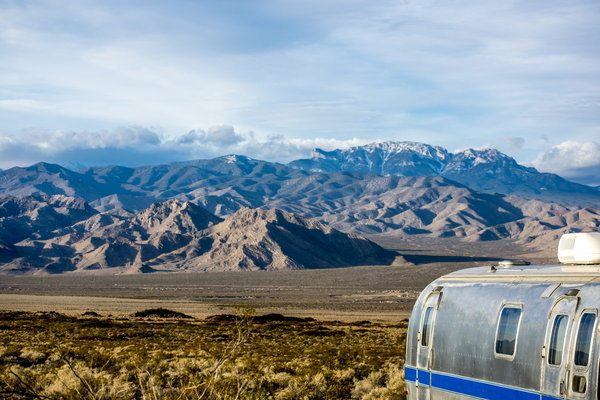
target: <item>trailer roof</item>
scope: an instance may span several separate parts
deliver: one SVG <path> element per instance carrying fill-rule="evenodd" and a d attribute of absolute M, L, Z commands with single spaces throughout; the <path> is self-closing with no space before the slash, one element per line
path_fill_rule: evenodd
<path fill-rule="evenodd" d="M 465 269 L 450 273 L 438 279 L 441 281 L 469 281 L 492 282 L 564 282 L 584 283 L 594 281 L 600 282 L 600 265 L 533 265 L 504 267 L 493 265 Z"/>

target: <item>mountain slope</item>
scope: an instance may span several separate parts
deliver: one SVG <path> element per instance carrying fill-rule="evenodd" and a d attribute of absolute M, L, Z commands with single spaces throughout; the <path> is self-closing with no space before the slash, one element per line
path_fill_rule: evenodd
<path fill-rule="evenodd" d="M 517 242 L 537 248 L 555 248 L 561 235 L 565 233 L 578 232 L 590 232 L 597 231 L 600 227 L 600 209 L 584 208 L 571 208 L 556 204 L 546 203 L 536 200 L 526 200 L 518 198 L 511 198 L 512 203 L 519 207 L 523 213 L 523 218 L 486 228 L 469 238 L 471 240 L 493 240 L 509 238 L 515 239 Z"/>
<path fill-rule="evenodd" d="M 39 195 L 22 197 L 9 196 L 0 198 L 0 240 L 7 245 L 13 244 L 27 238 L 44 238 L 49 236 L 52 231 L 70 226 L 88 218 L 98 213 L 84 201 L 79 199 L 58 195 L 49 196 Z"/>
<path fill-rule="evenodd" d="M 319 174 L 292 180 L 269 202 L 271 206 L 284 209 L 323 220 L 342 230 L 367 233 L 394 232 L 431 234 L 435 236 L 465 236 L 471 232 L 482 228 L 517 219 L 522 217 L 522 212 L 498 195 L 491 195 L 473 191 L 466 187 L 440 177 L 370 177 L 364 180 L 351 175 L 329 174 Z"/>
<path fill-rule="evenodd" d="M 319 222 L 305 219 L 293 214 L 274 209 L 270 210 L 246 209 L 240 210 L 226 218 L 223 222 L 211 228 L 208 234 L 214 244 L 209 251 L 190 261 L 195 267 L 204 270 L 218 269 L 222 270 L 241 269 L 256 270 L 260 269 L 271 270 L 310 268 L 321 268 L 373 264 L 390 264 L 395 258 L 394 253 L 387 251 L 370 241 L 358 236 L 345 234 Z"/>
<path fill-rule="evenodd" d="M 189 271 L 269 270 L 338 267 L 369 264 L 391 264 L 396 255 L 363 238 L 339 232 L 331 227 L 278 210 L 263 210 L 243 209 L 231 215 L 224 221 L 192 203 L 173 200 L 154 204 L 136 215 L 97 214 L 70 227 L 56 230 L 53 237 L 42 239 L 27 239 L 13 245 L 0 242 L 0 257 L 5 264 L 0 266 L 0 271 L 4 273 L 57 273 L 73 271 L 105 270 L 115 272 Z"/>
<path fill-rule="evenodd" d="M 295 168 L 315 172 L 356 172 L 380 175 L 419 176 L 443 176 L 468 186 L 473 189 L 490 193 L 499 193 L 574 205 L 600 205 L 600 197 L 594 188 L 568 181 L 554 174 L 540 173 L 535 169 L 518 164 L 514 159 L 494 149 L 475 150 L 469 149 L 451 154 L 443 148 L 412 142 L 383 142 L 327 152 L 319 149 L 314 150 L 310 159 L 292 161 L 289 165 Z"/>
<path fill-rule="evenodd" d="M 417 176 L 433 176 L 439 174 L 450 157 L 449 153 L 441 147 L 412 142 L 384 142 L 355 147 L 348 150 L 341 150 L 325 151 L 317 148 L 313 150 L 310 159 L 292 161 L 289 165 L 296 168 L 318 172 L 335 172 L 346 171 L 382 175 Z"/>
<path fill-rule="evenodd" d="M 24 196 L 33 194 L 54 195 L 62 195 L 82 198 L 88 200 L 99 198 L 111 192 L 113 189 L 99 183 L 91 176 L 72 171 L 58 165 L 41 162 L 28 167 L 14 167 L 6 170 L 0 171 L 0 194 L 5 195 Z"/>
<path fill-rule="evenodd" d="M 479 191 L 503 193 L 509 195 L 516 195 L 529 199 L 538 199 L 570 205 L 600 205 L 600 198 L 591 187 L 566 180 L 554 174 L 538 172 L 535 168 L 527 167 L 519 164 L 512 158 L 494 149 L 475 150 L 469 149 L 452 155 L 450 161 L 444 168 L 441 175 L 459 182 Z"/>

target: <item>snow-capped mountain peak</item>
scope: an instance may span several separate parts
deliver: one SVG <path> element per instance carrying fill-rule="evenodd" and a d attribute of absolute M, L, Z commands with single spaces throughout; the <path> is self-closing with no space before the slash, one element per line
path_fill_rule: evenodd
<path fill-rule="evenodd" d="M 316 172 L 340 172 L 344 171 L 389 176 L 441 176 L 458 182 L 477 190 L 494 193 L 516 194 L 530 198 L 548 198 L 554 201 L 563 197 L 571 198 L 575 192 L 594 197 L 596 190 L 590 187 L 569 182 L 554 174 L 540 173 L 536 169 L 519 164 L 515 159 L 493 148 L 475 149 L 471 148 L 453 153 L 441 147 L 416 142 L 398 141 L 388 141 L 373 143 L 342 150 L 325 151 L 320 149 L 315 149 L 312 154 L 312 158 L 293 161 L 289 165 L 295 168 Z"/>
<path fill-rule="evenodd" d="M 443 168 L 451 156 L 447 150 L 441 147 L 416 142 L 404 141 L 373 142 L 363 146 L 357 146 L 346 149 L 339 149 L 328 151 L 317 148 L 312 151 L 310 159 L 293 161 L 290 165 L 296 168 L 327 172 L 340 171 L 349 171 L 382 175 L 437 175 Z"/>
<path fill-rule="evenodd" d="M 495 149 L 490 148 L 478 149 L 469 148 L 452 154 L 451 158 L 444 169 L 444 173 L 464 171 L 484 165 L 488 168 L 494 165 L 499 166 L 504 165 L 508 165 L 516 167 L 520 167 L 516 161 L 511 157 Z"/>
<path fill-rule="evenodd" d="M 217 158 L 228 164 L 256 164 L 257 161 L 249 157 L 242 155 L 234 154 L 230 154 L 228 155 L 222 156 Z"/>
<path fill-rule="evenodd" d="M 429 158 L 446 159 L 449 154 L 446 149 L 438 146 L 434 146 L 422 143 L 409 141 L 387 141 L 383 142 L 376 142 L 362 146 L 353 147 L 351 150 L 355 151 L 361 148 L 361 147 L 370 152 L 378 151 L 384 152 L 389 154 L 405 152 L 411 152 Z"/>

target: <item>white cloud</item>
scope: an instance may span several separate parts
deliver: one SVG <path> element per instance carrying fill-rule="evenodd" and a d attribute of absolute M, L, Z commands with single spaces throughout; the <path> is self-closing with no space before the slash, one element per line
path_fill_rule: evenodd
<path fill-rule="evenodd" d="M 115 148 L 120 149 L 134 147 L 141 147 L 159 145 L 162 141 L 160 133 L 150 128 L 138 127 L 119 127 L 113 130 L 91 131 L 48 131 L 35 129 L 25 130 L 16 135 L 6 135 L 0 136 L 3 139 L 12 143 L 19 144 L 50 153 L 59 153 L 65 151 L 76 149 L 98 149 Z"/>
<path fill-rule="evenodd" d="M 271 160 L 282 162 L 288 162 L 295 159 L 308 157 L 314 148 L 321 148 L 325 150 L 331 150 L 339 148 L 348 148 L 354 146 L 362 145 L 374 141 L 365 139 L 353 138 L 343 140 L 339 139 L 315 138 L 310 139 L 298 138 L 289 138 L 282 135 L 274 135 L 262 140 L 253 138 L 239 145 L 236 149 L 243 154 L 249 154 L 256 158 Z"/>
<path fill-rule="evenodd" d="M 116 164 L 130 166 L 204 158 L 210 158 L 232 153 L 245 155 L 255 158 L 283 162 L 308 156 L 313 148 L 318 147 L 328 150 L 365 144 L 367 140 L 355 138 L 346 140 L 318 138 L 311 139 L 297 138 L 290 138 L 280 135 L 258 137 L 252 132 L 239 132 L 231 125 L 220 125 L 202 129 L 196 129 L 180 135 L 166 135 L 157 129 L 141 127 L 120 127 L 110 131 L 57 131 L 27 130 L 14 135 L 5 134 L 0 136 L 0 168 L 6 168 L 17 165 L 27 165 L 42 161 L 46 161 L 69 165 L 97 165 Z"/>
<path fill-rule="evenodd" d="M 567 130 L 580 142 L 595 137 L 600 121 L 600 51 L 596 41 L 600 34 L 600 4 L 596 1 L 577 0 L 562 2 L 478 1 L 388 0 L 374 1 L 258 0 L 250 2 L 112 2 L 40 0 L 35 2 L 5 2 L 0 5 L 0 130 L 18 131 L 29 126 L 84 131 L 119 125 L 163 126 L 171 134 L 193 127 L 229 123 L 247 130 L 304 139 L 356 137 L 370 142 L 374 137 L 432 142 L 450 148 L 482 145 L 507 136 L 526 138 L 528 147 L 542 146 L 541 131 L 554 142 Z M 210 138 L 197 131 L 201 142 Z"/>
<path fill-rule="evenodd" d="M 592 141 L 583 142 L 575 141 L 564 141 L 540 153 L 537 157 L 531 164 L 539 170 L 545 172 L 550 172 L 555 173 L 569 179 L 592 185 L 600 185 L 600 143 Z"/>
<path fill-rule="evenodd" d="M 217 126 L 209 127 L 206 131 L 201 129 L 193 130 L 176 138 L 176 143 L 187 144 L 204 144 L 209 143 L 218 146 L 230 146 L 244 141 L 247 139 L 243 135 L 236 132 L 233 126 L 229 125 L 219 125 Z"/>

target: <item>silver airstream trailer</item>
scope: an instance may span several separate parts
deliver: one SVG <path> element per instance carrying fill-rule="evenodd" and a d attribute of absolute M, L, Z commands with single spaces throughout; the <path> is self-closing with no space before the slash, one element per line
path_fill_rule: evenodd
<path fill-rule="evenodd" d="M 435 280 L 422 292 L 415 305 L 409 322 L 405 370 L 406 387 L 409 400 L 449 399 L 538 400 L 563 399 L 600 399 L 599 377 L 600 341 L 598 337 L 600 301 L 600 233 L 564 234 L 559 243 L 559 259 L 562 265 L 548 266 L 517 265 L 507 262 L 492 266 L 472 268 L 452 273 Z"/>

